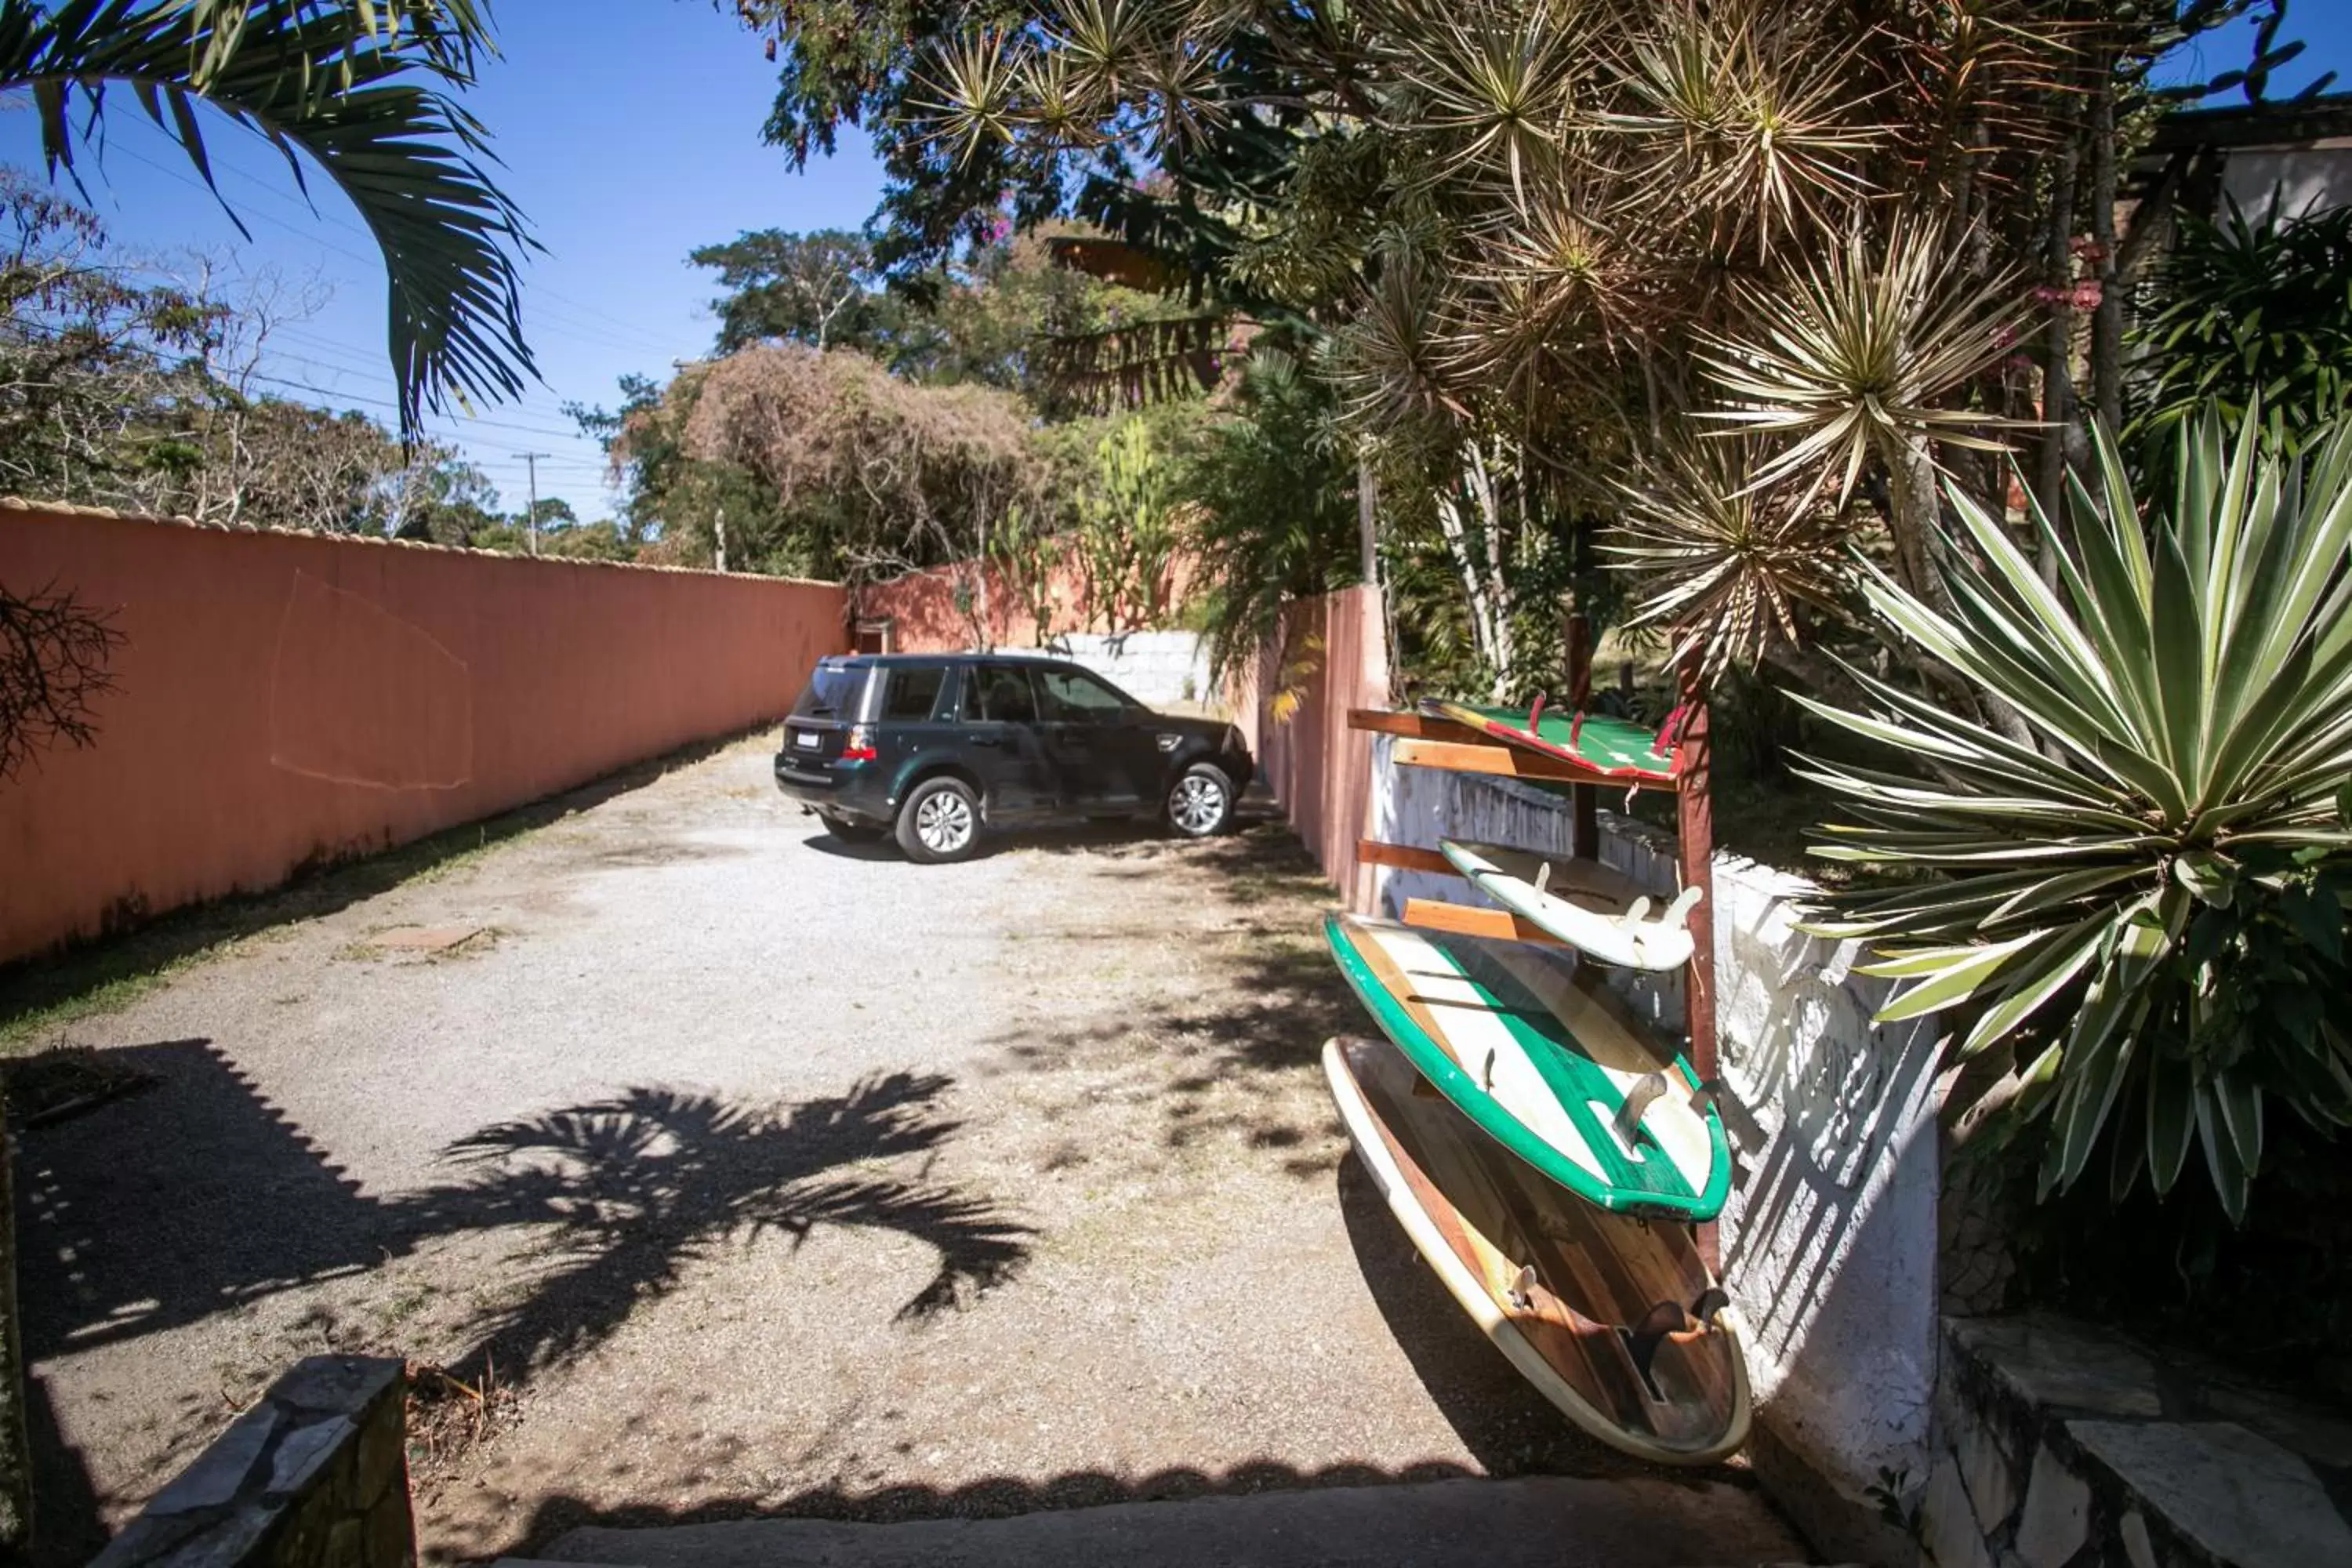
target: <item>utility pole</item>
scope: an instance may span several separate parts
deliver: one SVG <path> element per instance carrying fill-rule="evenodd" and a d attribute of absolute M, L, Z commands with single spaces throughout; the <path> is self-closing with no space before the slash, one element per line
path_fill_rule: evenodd
<path fill-rule="evenodd" d="M 537 510 L 536 476 L 536 461 L 542 458 L 550 458 L 552 454 L 526 451 L 519 454 L 526 462 L 529 474 L 529 510 L 527 513 L 528 546 L 530 554 L 536 556 L 539 552 L 539 524 Z"/>

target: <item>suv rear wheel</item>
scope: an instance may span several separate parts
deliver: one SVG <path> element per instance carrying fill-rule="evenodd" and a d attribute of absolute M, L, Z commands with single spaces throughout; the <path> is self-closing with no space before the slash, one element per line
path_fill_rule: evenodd
<path fill-rule="evenodd" d="M 1164 806 L 1164 816 L 1172 831 L 1185 837 L 1204 838 L 1224 831 L 1231 822 L 1234 811 L 1234 784 L 1226 773 L 1216 764 L 1203 762 L 1192 764 L 1173 783 Z"/>
<path fill-rule="evenodd" d="M 897 820 L 896 838 L 908 858 L 919 863 L 945 863 L 967 858 L 978 842 L 981 815 L 976 798 L 968 785 L 951 776 L 923 781 L 905 799 Z"/>

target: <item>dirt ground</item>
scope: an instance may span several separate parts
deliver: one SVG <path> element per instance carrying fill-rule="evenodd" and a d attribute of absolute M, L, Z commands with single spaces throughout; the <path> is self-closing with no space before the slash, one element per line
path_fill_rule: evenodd
<path fill-rule="evenodd" d="M 1199 847 L 1127 830 L 1017 839 L 963 867 L 914 868 L 888 849 L 840 845 L 771 788 L 764 737 L 575 801 L 579 810 L 461 863 L 251 935 L 120 1008 L 47 1031 L 151 1082 L 134 1093 L 21 1132 L 16 1166 L 26 1342 L 42 1456 L 44 1556 L 78 1562 L 292 1359 L 327 1350 L 396 1354 L 449 1373 L 416 1412 L 415 1500 L 428 1559 L 487 1559 L 587 1523 L 647 1523 L 776 1512 L 864 1519 L 971 1514 L 1297 1485 L 1536 1471 L 1612 1476 L 1639 1469 L 1577 1435 L 1519 1382 L 1423 1269 L 1345 1148 L 1315 1060 L 1325 1036 L 1365 1026 L 1325 955 L 1317 923 L 1328 895 L 1292 837 L 1271 823 Z"/>

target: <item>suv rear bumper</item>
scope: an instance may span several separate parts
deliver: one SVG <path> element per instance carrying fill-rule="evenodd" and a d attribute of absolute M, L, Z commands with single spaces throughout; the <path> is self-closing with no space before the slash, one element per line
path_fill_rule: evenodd
<path fill-rule="evenodd" d="M 773 758 L 772 772 L 777 789 L 786 797 L 818 810 L 853 820 L 887 826 L 895 815 L 881 769 L 861 763 L 805 762 L 788 752 L 781 752 Z"/>

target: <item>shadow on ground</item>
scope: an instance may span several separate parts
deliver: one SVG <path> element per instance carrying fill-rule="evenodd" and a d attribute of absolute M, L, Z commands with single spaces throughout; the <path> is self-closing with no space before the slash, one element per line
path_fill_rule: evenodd
<path fill-rule="evenodd" d="M 1095 1471 L 1076 1471 L 1039 1480 L 993 1477 L 960 1487 L 897 1486 L 860 1493 L 835 1487 L 814 1489 L 784 1498 L 724 1499 L 678 1510 L 642 1504 L 605 1510 L 574 1495 L 554 1495 L 541 1500 L 514 1554 L 524 1556 L 573 1530 L 588 1527 L 638 1529 L 768 1518 L 792 1518 L 866 1522 L 893 1522 L 914 1520 L 1003 1518 L 1047 1510 L 1328 1487 L 1350 1487 L 1462 1479 L 1476 1473 L 1456 1465 L 1434 1461 L 1391 1470 L 1363 1464 L 1341 1464 L 1308 1471 L 1274 1461 L 1260 1461 L 1219 1473 L 1179 1467 L 1132 1479 Z"/>
<path fill-rule="evenodd" d="M 700 743 L 624 769 L 562 794 L 363 858 L 327 858 L 297 870 L 284 884 L 265 893 L 231 897 L 149 918 L 142 907 L 128 906 L 109 921 L 105 934 L 50 954 L 35 954 L 0 965 L 0 1051 L 52 1012 L 71 1013 L 76 1000 L 163 973 L 205 951 L 279 925 L 327 916 L 386 892 L 415 878 L 658 782 L 663 776 L 722 752 L 743 739 L 740 734 Z"/>
<path fill-rule="evenodd" d="M 1316 1062 L 1324 1039 L 1362 1026 L 1363 1016 L 1328 952 L 1320 932 L 1319 910 L 1330 904 L 1332 891 L 1286 825 L 1263 821 L 1242 832 L 1205 842 L 1134 839 L 1066 848 L 1087 851 L 1100 862 L 1090 874 L 1106 879 L 1161 878 L 1175 867 L 1205 868 L 1219 880 L 1219 899 L 1239 910 L 1240 919 L 1210 931 L 1186 931 L 1185 941 L 1213 944 L 1219 982 L 1194 993 L 1085 1021 L 1021 1025 L 996 1042 L 1016 1069 L 1051 1074 L 1078 1064 L 1145 1080 L 1164 1105 L 1166 1147 L 1181 1151 L 1213 1134 L 1236 1137 L 1252 1150 L 1298 1151 L 1337 1125 L 1318 1092 L 1312 1126 L 1301 1121 L 1293 1090 L 1302 1082 L 1321 1083 Z M 1032 935 L 1082 952 L 1092 942 L 1115 947 L 1169 935 L 1160 925 L 1113 925 L 1076 919 Z M 1304 1153 L 1283 1157 L 1282 1169 L 1300 1179 L 1318 1178 L 1331 1168 L 1328 1157 Z"/>
<path fill-rule="evenodd" d="M 887 1174 L 875 1163 L 934 1153 L 961 1127 L 939 1109 L 951 1079 L 903 1072 L 869 1077 L 841 1095 L 770 1107 L 655 1086 L 475 1131 L 448 1152 L 467 1171 L 457 1181 L 386 1200 L 366 1195 L 205 1039 L 179 1039 L 110 1052 L 154 1080 L 153 1091 L 112 1103 L 67 1129 L 28 1131 L 18 1144 L 18 1230 L 25 1357 L 31 1363 L 189 1323 L 297 1286 L 374 1269 L 441 1237 L 525 1227 L 534 1238 L 513 1290 L 467 1327 L 474 1348 L 457 1371 L 494 1363 L 509 1386 L 592 1351 L 641 1307 L 675 1290 L 692 1264 L 731 1238 L 773 1231 L 798 1242 L 826 1226 L 892 1229 L 929 1245 L 939 1258 L 934 1277 L 899 1309 L 908 1319 L 940 1312 L 1012 1277 L 1030 1254 L 1029 1232 L 988 1198 L 922 1177 Z M 45 1535 L 76 1536 L 93 1506 L 79 1459 L 58 1442 L 53 1422 L 37 1460 Z"/>

